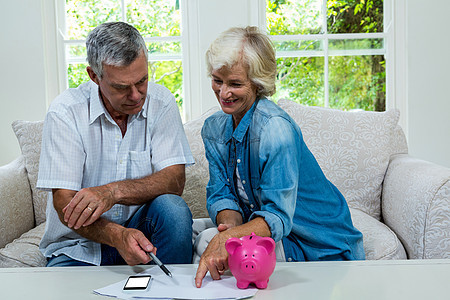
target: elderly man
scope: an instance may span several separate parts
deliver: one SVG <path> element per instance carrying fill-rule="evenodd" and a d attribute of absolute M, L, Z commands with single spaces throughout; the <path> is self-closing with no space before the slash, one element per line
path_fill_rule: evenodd
<path fill-rule="evenodd" d="M 189 209 L 181 197 L 185 181 L 185 165 L 194 163 L 187 141 L 174 97 L 166 88 L 148 81 L 148 65 L 146 45 L 142 37 L 134 27 L 122 22 L 101 24 L 89 34 L 86 41 L 88 62 L 87 72 L 91 80 L 75 89 L 66 90 L 52 102 L 45 120 L 38 183 L 38 188 L 49 190 L 46 231 L 39 247 L 49 262 L 46 266 L 71 266 L 127 264 L 132 265 L 150 263 L 148 252 L 158 253 L 158 257 L 165 263 L 190 263 L 192 256 L 192 217 Z"/>

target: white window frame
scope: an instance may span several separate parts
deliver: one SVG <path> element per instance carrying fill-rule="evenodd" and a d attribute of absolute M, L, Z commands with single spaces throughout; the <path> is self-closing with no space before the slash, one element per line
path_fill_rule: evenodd
<path fill-rule="evenodd" d="M 208 46 L 219 33 L 233 26 L 243 26 L 250 25 L 257 26 L 266 31 L 266 0 L 180 0 L 180 7 L 182 15 L 182 31 L 180 40 L 171 38 L 182 42 L 182 55 L 170 58 L 170 60 L 182 60 L 183 66 L 184 95 L 183 102 L 184 120 L 189 121 L 199 116 L 217 103 L 210 86 L 210 80 L 206 74 L 206 67 L 204 54 Z M 372 54 L 384 54 L 386 58 L 386 109 L 398 108 L 401 113 L 400 123 L 407 134 L 408 107 L 407 102 L 407 77 L 406 20 L 406 0 L 384 0 L 384 7 L 385 20 L 383 33 L 371 34 L 375 38 L 383 37 L 385 41 L 383 53 L 378 49 Z M 64 7 L 56 2 L 49 4 L 45 4 L 45 11 L 51 10 L 56 11 L 54 24 L 52 18 L 48 18 L 45 28 L 48 37 L 46 43 L 47 47 L 48 87 L 50 98 L 61 92 L 67 88 L 67 72 L 65 60 L 65 39 L 59 28 L 64 28 L 61 23 L 65 16 Z M 361 38 L 360 34 L 350 35 L 339 35 L 321 34 L 320 38 L 326 40 L 334 38 Z M 160 60 L 169 59 L 168 57 L 152 57 L 151 59 Z M 54 49 L 55 44 L 58 58 L 55 62 Z M 145 41 L 160 41 L 159 38 L 152 38 Z M 281 57 L 287 53 L 279 52 L 276 56 Z M 310 39 L 319 39 L 317 35 Z M 297 37 L 302 40 L 308 37 Z M 271 37 L 275 40 L 282 37 Z"/>
<path fill-rule="evenodd" d="M 390 20 L 387 19 L 391 16 L 389 12 L 391 0 L 384 0 L 384 6 L 383 10 L 384 12 L 388 11 L 388 15 L 384 14 L 384 32 L 376 33 L 342 33 L 334 34 L 328 33 L 327 14 L 327 1 L 322 1 L 321 10 L 321 14 L 322 18 L 321 22 L 322 28 L 322 33 L 317 34 L 297 35 L 270 35 L 271 40 L 275 42 L 284 41 L 321 41 L 323 46 L 323 50 L 309 50 L 287 51 L 276 51 L 276 57 L 279 58 L 315 57 L 324 57 L 324 107 L 329 107 L 329 60 L 331 56 L 353 56 L 376 55 L 382 55 L 386 57 L 387 52 L 387 44 L 389 40 L 390 31 L 385 29 L 389 28 Z M 329 50 L 329 42 L 332 40 L 355 40 L 357 39 L 383 39 L 383 48 L 377 49 L 334 50 Z"/>
<path fill-rule="evenodd" d="M 85 45 L 87 39 L 76 40 L 67 38 L 65 32 L 65 2 L 59 2 L 55 1 L 55 7 L 57 18 L 57 32 L 59 64 L 59 72 L 62 76 L 59 76 L 59 86 L 64 90 L 68 88 L 67 66 L 70 64 L 87 64 L 86 57 L 66 57 L 66 47 L 69 45 Z M 183 54 L 160 54 L 148 53 L 148 62 L 169 61 L 182 61 Z M 170 42 L 182 42 L 182 35 L 178 36 L 158 36 L 154 37 L 144 36 L 144 41 L 147 43 Z M 121 0 L 121 22 L 127 22 L 126 17 L 126 7 L 125 0 Z"/>

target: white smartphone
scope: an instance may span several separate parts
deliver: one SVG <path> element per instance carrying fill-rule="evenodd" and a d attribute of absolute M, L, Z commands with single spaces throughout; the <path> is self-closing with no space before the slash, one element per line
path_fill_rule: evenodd
<path fill-rule="evenodd" d="M 150 284 L 152 278 L 151 275 L 131 275 L 133 276 L 129 276 L 129 277 L 123 288 L 124 291 L 142 291 L 147 290 Z"/>

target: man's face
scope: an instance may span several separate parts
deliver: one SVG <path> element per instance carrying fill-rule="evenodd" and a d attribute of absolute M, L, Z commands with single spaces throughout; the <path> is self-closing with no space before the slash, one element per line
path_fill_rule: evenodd
<path fill-rule="evenodd" d="M 102 95 L 104 105 L 112 117 L 116 118 L 139 113 L 144 105 L 147 93 L 148 83 L 148 62 L 143 52 L 137 59 L 128 66 L 119 66 L 103 65 L 103 78 L 99 79 L 88 66 L 88 72 L 92 80 L 99 85 L 101 95 Z"/>

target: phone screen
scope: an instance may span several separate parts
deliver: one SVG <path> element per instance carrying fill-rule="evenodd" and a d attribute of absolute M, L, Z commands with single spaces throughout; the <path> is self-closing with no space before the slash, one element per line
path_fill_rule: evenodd
<path fill-rule="evenodd" d="M 151 277 L 150 275 L 135 275 L 129 277 L 123 289 L 126 290 L 145 290 L 147 287 L 150 281 Z"/>

